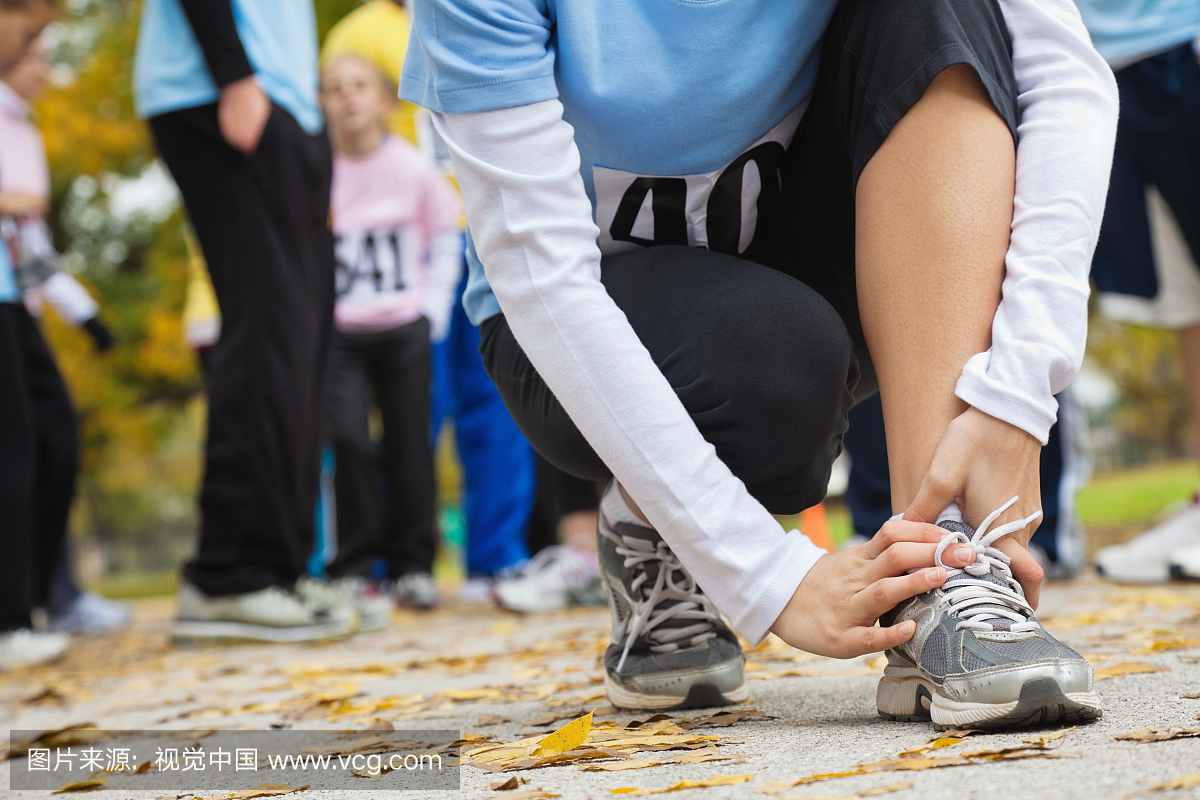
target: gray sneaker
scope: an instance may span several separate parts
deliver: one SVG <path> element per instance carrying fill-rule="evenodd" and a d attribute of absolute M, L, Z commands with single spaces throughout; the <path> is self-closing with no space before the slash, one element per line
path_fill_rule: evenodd
<path fill-rule="evenodd" d="M 387 595 L 377 590 L 364 578 L 351 576 L 335 579 L 318 579 L 303 575 L 295 584 L 295 592 L 305 603 L 316 610 L 331 611 L 340 606 L 347 606 L 357 611 L 359 619 L 358 630 L 363 632 L 385 628 L 390 621 L 393 604 Z"/>
<path fill-rule="evenodd" d="M 272 642 L 294 642 L 320 640 L 346 635 L 353 632 L 358 625 L 357 612 L 347 605 L 319 609 L 305 602 L 295 594 L 279 586 L 241 595 L 209 597 L 188 582 L 182 581 L 177 592 L 177 614 L 171 628 L 172 638 L 192 640 L 214 640 L 237 639 Z"/>
<path fill-rule="evenodd" d="M 912 618 L 918 626 L 912 640 L 887 651 L 888 664 L 877 690 L 878 714 L 887 719 L 914 721 L 930 720 L 940 728 L 1007 728 L 1098 719 L 1102 714 L 1099 696 L 1093 691 L 1093 670 L 1084 658 L 1049 634 L 1036 619 L 1009 567 L 1009 558 L 991 545 L 1002 536 L 1023 528 L 1027 520 L 1009 523 L 989 532 L 988 527 L 1016 498 L 986 519 L 977 532 L 961 522 L 945 521 L 937 523 L 948 531 L 936 550 L 939 565 L 946 546 L 962 543 L 974 546 L 977 555 L 973 564 L 964 569 L 946 568 L 948 577 L 944 585 L 904 602 L 882 617 L 879 624 L 887 627 Z"/>
<path fill-rule="evenodd" d="M 739 703 L 749 698 L 744 676 L 744 657 L 736 638 L 695 581 L 655 530 L 638 525 L 619 523 L 610 525 L 601 511 L 598 521 L 599 566 L 603 585 L 612 613 L 611 642 L 605 653 L 605 689 L 612 706 L 627 709 L 662 709 L 709 707 Z"/>
<path fill-rule="evenodd" d="M 436 605 L 438 600 L 436 583 L 429 573 L 417 571 L 408 573 L 395 580 L 391 585 L 388 593 L 397 606 L 425 610 L 431 609 Z"/>

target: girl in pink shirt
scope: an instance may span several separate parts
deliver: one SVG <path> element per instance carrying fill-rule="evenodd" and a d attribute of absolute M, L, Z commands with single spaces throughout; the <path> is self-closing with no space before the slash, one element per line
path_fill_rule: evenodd
<path fill-rule="evenodd" d="M 334 56 L 322 69 L 321 98 L 335 150 L 331 206 L 337 264 L 334 350 L 331 375 L 330 426 L 336 457 L 337 550 L 328 572 L 335 578 L 371 576 L 377 559 L 385 559 L 394 599 L 420 606 L 431 605 L 435 597 L 430 575 L 435 549 L 435 479 L 429 425 L 431 372 L 429 340 L 445 337 L 462 264 L 461 210 L 457 197 L 440 173 L 411 145 L 386 135 L 385 120 L 396 94 L 374 64 L 354 54 Z M 373 397 L 384 423 L 381 448 L 372 441 L 367 419 Z M 380 497 L 380 471 L 386 484 Z"/>

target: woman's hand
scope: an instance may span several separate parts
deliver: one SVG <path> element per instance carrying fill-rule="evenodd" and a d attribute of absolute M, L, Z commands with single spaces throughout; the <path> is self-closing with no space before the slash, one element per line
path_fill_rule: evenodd
<path fill-rule="evenodd" d="M 1023 430 L 972 407 L 952 421 L 941 438 L 929 470 L 913 502 L 905 512 L 904 519 L 919 522 L 933 522 L 951 501 L 959 503 L 968 524 L 976 528 L 986 516 L 1018 494 L 1020 500 L 993 523 L 992 528 L 1016 519 L 1025 519 L 1040 510 L 1041 493 L 1039 467 L 1041 446 L 1039 441 Z M 1038 526 L 1034 523 L 1024 530 L 1003 537 L 993 545 L 1010 557 L 1013 575 L 1023 587 L 1026 599 L 1033 608 L 1037 608 L 1043 571 L 1027 549 L 1029 540 Z"/>
<path fill-rule="evenodd" d="M 844 551 L 824 556 L 812 567 L 770 630 L 793 647 L 819 655 L 847 658 L 888 649 L 911 639 L 916 625 L 910 620 L 888 628 L 875 627 L 880 616 L 903 601 L 941 585 L 946 579 L 945 570 L 934 565 L 934 550 L 947 531 L 933 525 L 894 519 L 886 523 L 870 541 Z M 943 556 L 944 563 L 951 567 L 962 567 L 973 561 L 975 552 L 969 547 L 958 545 L 947 549 Z"/>
<path fill-rule="evenodd" d="M 229 145 L 247 155 L 255 151 L 260 141 L 271 111 L 271 102 L 252 75 L 224 86 L 220 92 L 218 107 L 218 124 L 223 137 Z"/>

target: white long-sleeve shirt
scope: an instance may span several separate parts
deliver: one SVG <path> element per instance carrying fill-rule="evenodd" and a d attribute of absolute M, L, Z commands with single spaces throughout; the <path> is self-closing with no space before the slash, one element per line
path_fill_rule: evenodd
<path fill-rule="evenodd" d="M 575 134 L 556 99 L 508 108 L 434 116 L 453 158 L 478 259 L 518 342 L 592 446 L 736 629 L 752 641 L 761 641 L 822 551 L 797 531 L 784 532 L 705 441 L 624 316 L 600 284 L 599 234 L 582 178 Z M 1087 274 L 1102 215 L 1115 132 L 1117 97 L 1111 72 L 1093 48 L 1071 0 L 1000 0 L 1012 40 L 1020 116 L 1014 213 L 1002 298 L 994 319 L 992 347 L 968 361 L 956 391 L 963 400 L 1046 441 L 1057 412 L 1053 395 L 1067 386 L 1080 366 L 1086 334 Z"/>

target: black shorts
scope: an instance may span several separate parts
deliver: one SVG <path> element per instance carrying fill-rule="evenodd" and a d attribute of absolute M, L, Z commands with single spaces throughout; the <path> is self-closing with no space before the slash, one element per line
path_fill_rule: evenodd
<path fill-rule="evenodd" d="M 602 281 L 716 453 L 773 514 L 792 514 L 821 501 L 852 403 L 878 390 L 859 318 L 854 268 L 855 188 L 861 172 L 897 122 L 921 98 L 935 77 L 955 64 L 971 65 L 1016 139 L 1016 91 L 1007 29 L 996 0 L 841 0 L 827 31 L 812 100 L 782 164 L 774 211 L 759 203 L 760 224 L 749 247 L 741 257 L 679 246 L 652 247 L 602 259 Z M 501 314 L 483 322 L 481 350 L 486 367 L 518 425 L 541 455 L 565 472 L 601 481 L 610 474 L 521 350 Z"/>

